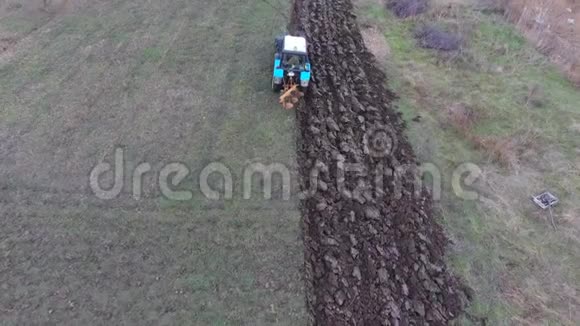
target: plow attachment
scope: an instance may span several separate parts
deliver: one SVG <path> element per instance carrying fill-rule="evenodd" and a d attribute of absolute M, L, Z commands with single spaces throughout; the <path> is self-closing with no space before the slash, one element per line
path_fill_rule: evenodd
<path fill-rule="evenodd" d="M 304 95 L 304 93 L 303 93 L 299 90 L 298 85 L 292 85 L 284 88 L 284 90 L 280 98 L 279 102 L 285 109 L 289 110 L 293 109 Z"/>

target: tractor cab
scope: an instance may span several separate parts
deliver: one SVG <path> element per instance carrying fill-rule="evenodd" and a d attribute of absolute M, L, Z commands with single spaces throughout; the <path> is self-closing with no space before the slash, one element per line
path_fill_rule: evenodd
<path fill-rule="evenodd" d="M 307 43 L 305 37 L 299 37 L 287 35 L 278 37 L 275 42 L 276 48 L 272 85 L 273 90 L 277 92 L 284 90 L 284 93 L 292 88 L 299 88 L 303 90 L 307 88 L 309 84 L 311 76 L 311 68 L 307 50 Z"/>

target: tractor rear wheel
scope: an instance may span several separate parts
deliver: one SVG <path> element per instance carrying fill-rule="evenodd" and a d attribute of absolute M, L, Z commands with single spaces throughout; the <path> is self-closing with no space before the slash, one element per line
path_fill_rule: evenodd
<path fill-rule="evenodd" d="M 272 90 L 275 92 L 279 92 L 283 89 L 283 85 L 281 84 L 276 84 L 274 83 L 274 79 L 272 79 Z"/>

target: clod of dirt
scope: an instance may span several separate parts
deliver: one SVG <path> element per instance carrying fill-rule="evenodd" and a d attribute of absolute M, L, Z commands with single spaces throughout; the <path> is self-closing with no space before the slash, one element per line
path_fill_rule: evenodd
<path fill-rule="evenodd" d="M 421 14 L 427 11 L 429 7 L 429 0 L 390 0 L 387 4 L 387 8 L 391 10 L 396 16 L 400 18 L 404 18 L 413 17 Z"/>
<path fill-rule="evenodd" d="M 367 49 L 353 13 L 354 9 L 351 0 L 295 0 L 290 31 L 302 30 L 309 42 L 314 78 L 306 96 L 304 106 L 296 110 L 298 129 L 298 156 L 301 190 L 319 189 L 315 194 L 304 197 L 300 204 L 303 220 L 307 306 L 313 325 L 322 326 L 373 325 L 446 325 L 463 311 L 468 299 L 461 282 L 445 268 L 444 250 L 448 242 L 441 227 L 433 217 L 432 201 L 426 190 L 417 189 L 415 173 L 393 173 L 401 167 L 416 169 L 417 162 L 412 148 L 404 134 L 405 123 L 392 104 L 397 95 L 385 88 L 386 76 L 374 65 L 375 59 Z M 386 142 L 393 145 L 385 152 L 379 135 L 388 135 Z M 357 172 L 346 172 L 347 166 L 356 167 Z M 314 169 L 318 178 L 310 178 Z"/>
<path fill-rule="evenodd" d="M 459 49 L 461 45 L 461 38 L 457 35 L 445 31 L 440 27 L 436 25 L 424 25 L 417 28 L 415 32 L 415 37 L 418 41 L 419 46 L 423 48 L 433 49 L 441 51 L 455 51 Z"/>

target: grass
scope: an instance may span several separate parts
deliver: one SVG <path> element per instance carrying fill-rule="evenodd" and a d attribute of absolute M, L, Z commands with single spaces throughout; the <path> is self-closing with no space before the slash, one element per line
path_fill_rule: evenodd
<path fill-rule="evenodd" d="M 298 213 L 294 202 L 243 200 L 239 186 L 243 167 L 249 162 L 294 164 L 294 123 L 292 114 L 280 109 L 269 89 L 273 37 L 284 30 L 285 20 L 272 8 L 257 0 L 143 2 L 121 0 L 90 3 L 75 12 L 51 18 L 18 10 L 0 20 L 0 29 L 26 37 L 13 57 L 0 63 L 0 173 L 2 249 L 8 254 L 0 267 L 0 285 L 8 289 L 1 298 L 4 324 L 121 323 L 220 325 L 303 325 L 305 317 L 300 269 L 303 262 Z M 382 30 L 391 48 L 390 74 L 392 87 L 402 96 L 399 106 L 409 124 L 409 136 L 422 160 L 437 164 L 448 181 L 455 166 L 468 160 L 484 167 L 484 179 L 476 186 L 484 193 L 495 191 L 503 197 L 479 202 L 458 201 L 447 181 L 439 209 L 455 245 L 449 262 L 478 292 L 470 313 L 488 318 L 491 326 L 518 323 L 573 324 L 579 306 L 575 284 L 579 283 L 578 189 L 580 174 L 575 166 L 579 134 L 567 126 L 580 121 L 576 105 L 580 98 L 572 86 L 500 18 L 460 9 L 456 18 L 443 17 L 439 22 L 451 28 L 473 25 L 464 57 L 449 61 L 430 51 L 418 49 L 412 37 L 419 20 L 398 21 L 377 4 L 362 5 L 360 18 Z M 124 199 L 114 203 L 96 202 L 86 187 L 88 171 L 103 157 L 108 158 L 116 145 L 127 147 L 129 164 L 147 161 L 157 166 L 177 160 L 191 168 L 192 176 L 179 187 L 193 190 L 193 200 L 183 203 L 169 202 L 151 190 L 143 203 Z M 539 144 L 549 148 L 512 170 L 498 166 L 446 122 L 441 112 L 457 101 L 482 112 L 473 134 L 479 137 L 511 137 L 523 131 L 537 130 Z M 231 167 L 237 186 L 234 199 L 216 203 L 205 200 L 194 186 L 198 171 L 213 160 Z M 556 212 L 561 227 L 554 233 L 528 201 L 529 192 L 545 188 L 554 189 L 563 200 Z M 544 92 L 543 106 L 531 108 L 525 105 L 530 86 L 539 84 Z M 411 122 L 419 114 L 422 123 Z"/>
<path fill-rule="evenodd" d="M 258 194 L 250 200 L 242 199 L 241 173 L 248 162 L 282 163 L 294 169 L 294 114 L 281 109 L 269 87 L 274 37 L 285 30 L 286 21 L 277 11 L 258 0 L 204 2 L 200 1 L 146 2 L 123 0 L 88 4 L 73 12 L 58 16 L 33 30 L 25 13 L 17 11 L 0 20 L 0 27 L 26 35 L 26 41 L 16 46 L 17 55 L 0 63 L 0 142 L 0 184 L 9 183 L 11 188 L 0 188 L 28 199 L 27 204 L 12 203 L 2 194 L 2 245 L 10 249 L 10 267 L 2 264 L 0 282 L 9 288 L 2 301 L 5 324 L 80 322 L 212 325 L 297 325 L 305 323 L 304 297 L 300 270 L 303 263 L 299 213 L 295 203 L 280 200 L 264 201 Z M 109 161 L 114 146 L 126 147 L 128 165 L 149 162 L 157 172 L 164 163 L 183 162 L 192 173 L 178 188 L 193 191 L 192 201 L 174 203 L 158 195 L 153 172 L 146 178 L 144 200 L 138 203 L 124 197 L 115 202 L 97 202 L 87 188 L 87 173 L 102 158 Z M 212 202 L 201 196 L 196 179 L 203 167 L 214 160 L 230 167 L 237 187 L 232 200 Z M 41 236 L 42 247 L 23 239 L 22 229 Z M 77 308 L 67 309 L 70 300 Z M 72 197 L 83 196 L 79 203 Z"/>
<path fill-rule="evenodd" d="M 579 267 L 580 229 L 578 225 L 578 150 L 580 143 L 578 132 L 568 126 L 580 119 L 580 92 L 512 27 L 501 17 L 478 12 L 469 6 L 456 5 L 450 11 L 436 7 L 425 16 L 399 21 L 379 3 L 374 1 L 359 1 L 359 18 L 362 24 L 377 27 L 383 32 L 391 51 L 390 61 L 385 68 L 390 79 L 390 84 L 400 96 L 399 107 L 409 125 L 408 135 L 422 161 L 433 163 L 440 168 L 445 180 L 450 180 L 453 170 L 462 162 L 474 162 L 484 170 L 476 187 L 484 197 L 478 201 L 464 201 L 457 198 L 448 182 L 444 182 L 443 198 L 438 206 L 449 234 L 455 244 L 450 252 L 450 264 L 476 291 L 476 299 L 470 309 L 472 315 L 486 318 L 489 325 L 529 324 L 534 325 L 574 325 L 580 309 L 577 286 L 580 282 Z M 445 56 L 433 51 L 419 49 L 413 37 L 414 29 L 422 23 L 433 21 L 464 36 L 464 48 L 459 56 Z M 551 229 L 545 215 L 531 204 L 528 196 L 548 188 L 560 196 L 562 204 L 554 210 L 559 226 L 557 232 Z M 492 147 L 478 146 L 475 139 L 508 141 L 516 143 L 510 151 L 519 158 L 515 165 L 505 166 L 493 158 Z M 447 114 L 450 107 L 458 104 L 476 111 L 478 118 L 471 129 L 454 125 Z M 526 99 L 534 85 L 541 89 L 540 106 L 530 106 Z M 411 121 L 418 115 L 422 117 L 419 123 Z"/>

